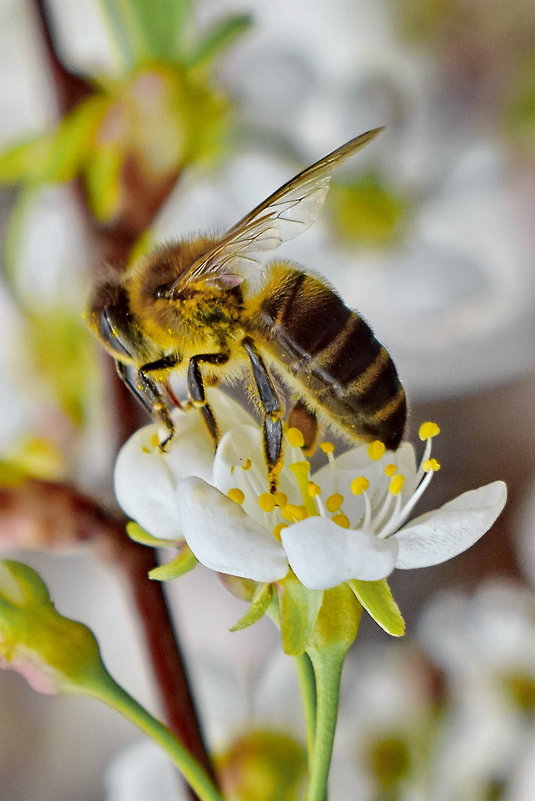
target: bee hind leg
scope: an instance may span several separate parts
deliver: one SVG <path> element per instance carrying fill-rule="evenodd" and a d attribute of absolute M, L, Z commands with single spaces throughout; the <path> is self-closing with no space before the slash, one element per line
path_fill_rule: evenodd
<path fill-rule="evenodd" d="M 225 352 L 208 354 L 202 354 L 191 357 L 188 367 L 187 380 L 192 405 L 200 410 L 209 433 L 213 441 L 215 449 L 219 441 L 220 434 L 218 425 L 214 414 L 206 399 L 205 386 L 200 366 L 201 364 L 224 365 L 229 359 L 229 354 Z"/>
<path fill-rule="evenodd" d="M 263 412 L 264 451 L 268 469 L 268 477 L 270 485 L 270 493 L 276 493 L 278 483 L 278 474 L 282 466 L 282 424 L 283 408 L 264 362 L 254 343 L 249 337 L 242 341 L 242 345 L 248 354 L 258 395 Z"/>

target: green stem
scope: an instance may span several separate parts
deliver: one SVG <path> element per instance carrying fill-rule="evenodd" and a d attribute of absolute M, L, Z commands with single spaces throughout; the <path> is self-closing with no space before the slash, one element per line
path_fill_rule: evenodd
<path fill-rule="evenodd" d="M 308 760 L 310 765 L 312 762 L 316 723 L 316 685 L 314 673 L 311 661 L 307 654 L 305 653 L 295 658 L 295 662 L 304 710 L 307 738 Z"/>
<path fill-rule="evenodd" d="M 201 801 L 225 801 L 204 770 L 165 725 L 155 718 L 107 674 L 105 682 L 100 675 L 100 679 L 90 690 L 85 686 L 84 691 L 110 706 L 129 720 L 163 748 L 188 784 L 193 790 Z"/>
<path fill-rule="evenodd" d="M 317 695 L 317 711 L 313 755 L 306 801 L 327 801 L 327 785 L 332 754 L 337 717 L 341 675 L 346 650 L 338 648 L 312 648 L 308 651 L 314 670 Z"/>

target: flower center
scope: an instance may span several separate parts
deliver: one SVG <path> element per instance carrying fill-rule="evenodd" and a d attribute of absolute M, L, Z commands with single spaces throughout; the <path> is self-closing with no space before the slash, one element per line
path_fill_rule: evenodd
<path fill-rule="evenodd" d="M 363 474 L 347 479 L 347 470 L 339 470 L 334 456 L 335 446 L 326 440 L 319 447 L 327 456 L 330 466 L 330 493 L 324 494 L 321 485 L 311 479 L 311 464 L 302 454 L 303 434 L 296 428 L 289 428 L 286 433 L 287 444 L 284 471 L 286 476 L 291 477 L 294 493 L 290 502 L 285 492 L 255 492 L 256 505 L 263 516 L 266 527 L 270 528 L 276 538 L 280 539 L 282 528 L 312 516 L 321 516 L 343 528 L 365 529 L 383 539 L 393 535 L 405 521 L 431 481 L 433 474 L 440 469 L 440 463 L 431 456 L 432 440 L 441 431 L 435 423 L 427 422 L 420 425 L 419 436 L 425 443 L 423 455 L 416 473 L 407 477 L 399 471 L 399 465 L 387 460 L 387 453 L 384 444 L 378 440 L 357 448 L 361 464 L 361 449 L 365 448 L 368 464 L 364 464 Z M 240 505 L 245 502 L 246 493 L 237 487 L 228 491 L 227 496 Z M 246 458 L 241 469 L 251 465 L 251 458 Z"/>

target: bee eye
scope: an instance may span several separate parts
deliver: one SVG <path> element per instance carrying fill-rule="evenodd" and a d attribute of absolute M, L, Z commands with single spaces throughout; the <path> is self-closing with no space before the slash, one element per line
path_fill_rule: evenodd
<path fill-rule="evenodd" d="M 171 296 L 171 284 L 162 284 L 155 289 L 153 295 L 155 299 L 169 299 Z"/>

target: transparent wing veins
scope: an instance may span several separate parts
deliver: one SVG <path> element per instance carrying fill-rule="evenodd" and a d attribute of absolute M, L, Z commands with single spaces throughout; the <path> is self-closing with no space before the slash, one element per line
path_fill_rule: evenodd
<path fill-rule="evenodd" d="M 177 286 L 231 273 L 237 273 L 245 277 L 261 269 L 270 252 L 279 247 L 282 242 L 298 236 L 313 224 L 321 212 L 328 192 L 332 169 L 369 142 L 383 129 L 377 128 L 354 138 L 303 171 L 282 186 L 228 230 L 213 247 L 199 258 L 177 282 Z"/>

